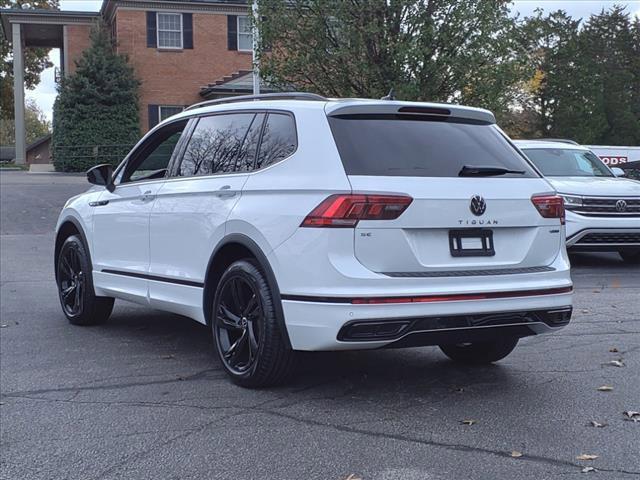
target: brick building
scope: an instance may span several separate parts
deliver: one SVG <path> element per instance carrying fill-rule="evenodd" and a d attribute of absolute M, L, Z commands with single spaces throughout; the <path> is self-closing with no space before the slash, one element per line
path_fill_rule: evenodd
<path fill-rule="evenodd" d="M 74 72 L 76 61 L 88 46 L 91 25 L 101 18 L 111 30 L 117 51 L 127 55 L 141 83 L 140 92 L 141 131 L 145 132 L 163 119 L 198 101 L 208 98 L 250 93 L 252 89 L 252 36 L 250 24 L 250 7 L 246 0 L 104 0 L 100 12 L 79 12 L 44 10 L 0 10 L 3 32 L 6 38 L 13 41 L 14 53 L 16 116 L 16 138 L 19 132 L 18 120 L 24 118 L 24 97 L 22 56 L 24 49 L 33 46 L 60 48 L 62 74 Z M 16 162 L 20 164 L 22 146 L 17 138 L 16 145 Z"/>

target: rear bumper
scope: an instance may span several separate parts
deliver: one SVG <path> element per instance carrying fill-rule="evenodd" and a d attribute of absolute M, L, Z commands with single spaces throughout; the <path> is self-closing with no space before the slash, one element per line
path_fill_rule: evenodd
<path fill-rule="evenodd" d="M 288 331 L 292 346 L 295 350 L 341 350 L 387 348 L 479 341 L 484 341 L 510 335 L 521 337 L 557 331 L 569 323 L 572 305 L 572 293 L 563 293 L 492 299 L 426 303 L 380 304 L 376 305 L 282 300 Z"/>

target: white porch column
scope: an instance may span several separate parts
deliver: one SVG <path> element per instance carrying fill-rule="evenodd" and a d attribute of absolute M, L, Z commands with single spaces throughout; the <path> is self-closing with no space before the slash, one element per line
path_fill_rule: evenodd
<path fill-rule="evenodd" d="M 21 24 L 13 24 L 12 34 L 13 54 L 14 92 L 15 139 L 15 164 L 26 164 L 26 143 L 25 120 L 24 85 L 24 58 L 23 53 L 24 47 L 21 33 Z"/>
<path fill-rule="evenodd" d="M 69 71 L 69 66 L 68 43 L 68 34 L 67 25 L 63 25 L 63 47 L 61 50 L 61 69 L 63 75 L 67 75 Z"/>

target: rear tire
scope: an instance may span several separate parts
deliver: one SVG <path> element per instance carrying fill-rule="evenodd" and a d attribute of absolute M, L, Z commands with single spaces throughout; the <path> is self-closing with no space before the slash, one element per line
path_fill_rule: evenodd
<path fill-rule="evenodd" d="M 56 272 L 56 278 L 58 287 L 59 297 L 63 312 L 71 324 L 84 326 L 102 323 L 108 319 L 113 309 L 114 299 L 109 297 L 99 297 L 95 295 L 92 279 L 92 268 L 86 248 L 81 238 L 76 235 L 71 235 L 64 241 L 57 259 Z"/>
<path fill-rule="evenodd" d="M 626 263 L 635 264 L 640 264 L 640 249 L 627 249 L 625 250 L 619 250 L 619 254 Z"/>
<path fill-rule="evenodd" d="M 451 360 L 461 363 L 468 364 L 486 364 L 498 361 L 509 355 L 515 348 L 518 342 L 518 338 L 512 337 L 488 342 L 483 342 L 459 344 L 448 344 L 439 346 L 443 353 L 448 356 Z"/>
<path fill-rule="evenodd" d="M 274 304 L 274 299 L 266 278 L 256 262 L 249 259 L 237 261 L 230 265 L 223 274 L 217 287 L 214 299 L 211 325 L 217 354 L 225 370 L 233 382 L 243 387 L 254 388 L 272 386 L 282 383 L 291 372 L 295 353 L 285 344 L 284 337 Z"/>

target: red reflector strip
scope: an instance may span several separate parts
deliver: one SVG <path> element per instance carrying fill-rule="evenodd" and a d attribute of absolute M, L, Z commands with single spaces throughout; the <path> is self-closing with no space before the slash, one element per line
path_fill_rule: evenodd
<path fill-rule="evenodd" d="M 355 298 L 351 300 L 351 304 L 387 304 L 410 303 L 420 303 L 441 302 L 456 301 L 479 300 L 509 298 L 533 296 L 549 295 L 569 293 L 573 291 L 573 287 L 562 287 L 560 288 L 546 289 L 503 292 L 479 293 L 469 294 L 440 295 L 409 297 L 383 297 Z"/>

